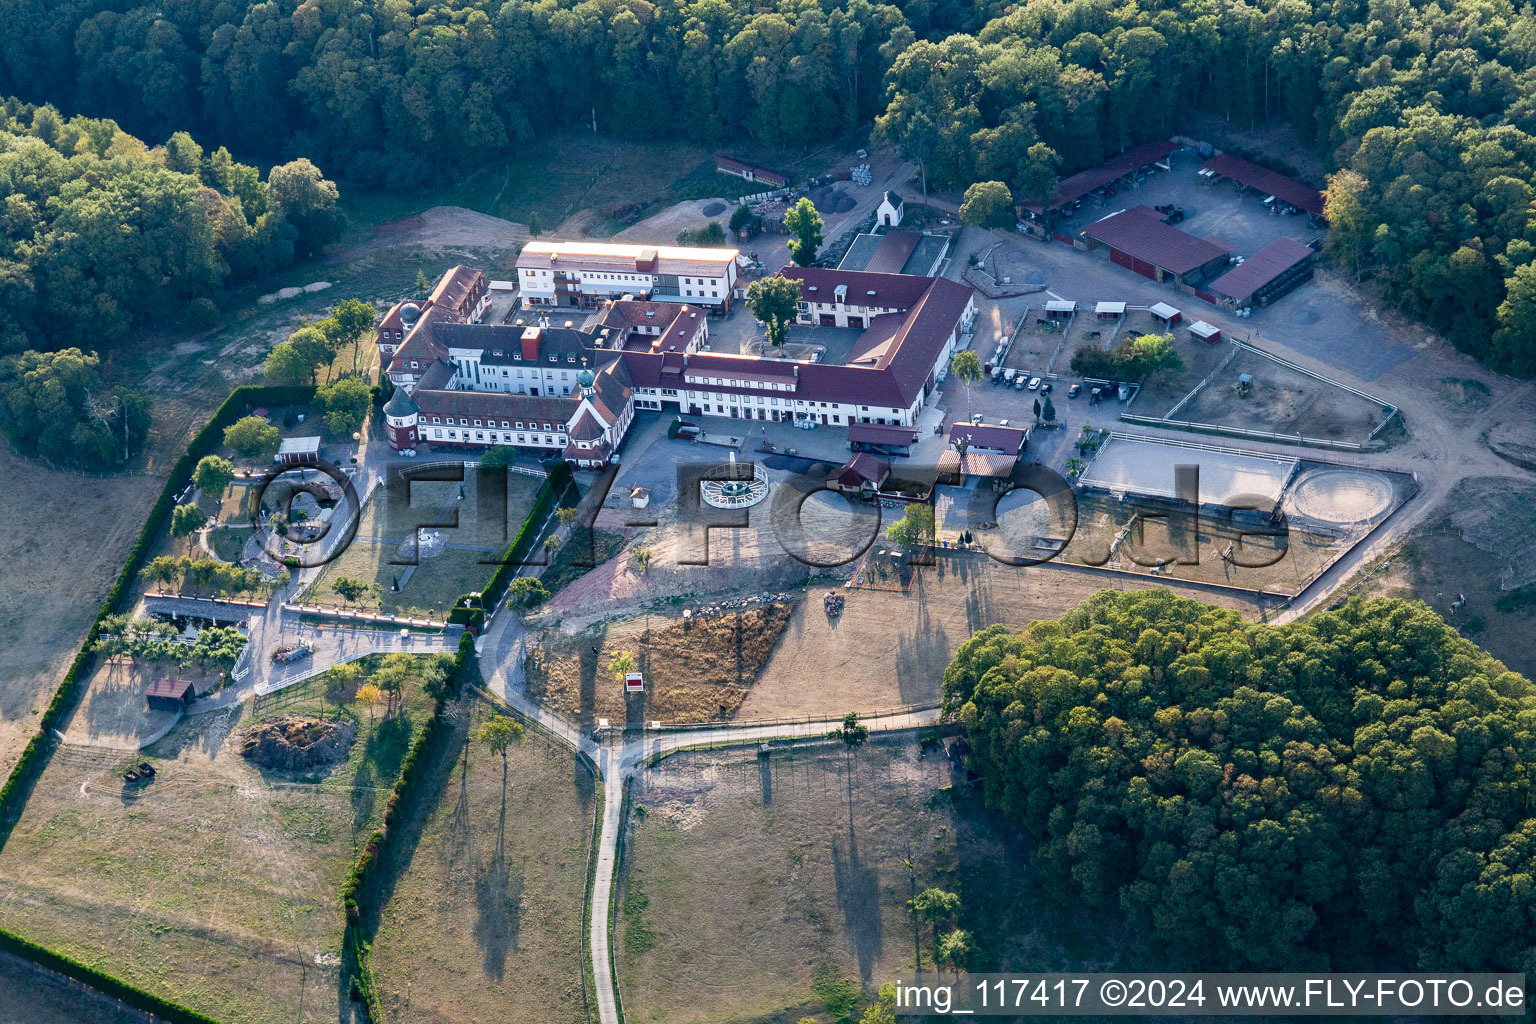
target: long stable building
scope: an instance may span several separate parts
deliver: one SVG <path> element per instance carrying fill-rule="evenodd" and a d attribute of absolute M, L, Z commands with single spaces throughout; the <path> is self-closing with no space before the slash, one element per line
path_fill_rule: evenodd
<path fill-rule="evenodd" d="M 1292 239 L 1283 237 L 1277 239 L 1208 285 L 1209 292 L 1231 300 L 1236 306 L 1267 305 L 1312 278 L 1314 252 L 1310 247 Z"/>
<path fill-rule="evenodd" d="M 1202 162 L 1202 169 L 1212 175 L 1227 178 L 1242 188 L 1250 188 L 1307 213 L 1314 219 L 1322 218 L 1324 213 L 1322 193 L 1315 188 L 1230 154 L 1220 154 Z"/>
<path fill-rule="evenodd" d="M 1211 239 L 1202 239 L 1164 223 L 1164 215 L 1146 206 L 1135 206 L 1110 215 L 1086 227 L 1083 232 L 1091 241 L 1108 247 L 1111 261 L 1153 280 L 1193 286 L 1226 267 L 1230 260 L 1231 250 L 1224 244 Z"/>

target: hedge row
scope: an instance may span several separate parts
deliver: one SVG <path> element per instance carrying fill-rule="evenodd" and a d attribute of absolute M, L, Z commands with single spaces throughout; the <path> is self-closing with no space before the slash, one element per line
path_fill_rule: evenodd
<path fill-rule="evenodd" d="M 444 713 L 448 703 L 461 691 L 466 670 L 475 659 L 474 638 L 467 633 L 462 635 L 444 691 L 437 699 L 433 711 L 424 726 L 411 743 L 385 805 L 381 827 L 373 831 L 358 854 L 342 885 L 340 894 L 346 915 L 344 970 L 351 969 L 347 991 L 366 1006 L 370 1020 L 383 1021 L 371 964 L 371 944 L 364 934 L 364 917 L 359 897 L 372 890 L 376 880 L 372 878 L 382 851 L 389 842 L 396 817 L 417 776 L 427 762 L 429 749 L 447 727 Z"/>
<path fill-rule="evenodd" d="M 506 556 L 498 566 L 483 591 L 483 604 L 485 608 L 495 608 L 505 594 L 516 573 L 536 542 L 545 520 L 552 510 L 564 501 L 568 493 L 574 487 L 573 474 L 569 461 L 560 460 L 551 467 L 537 494 L 532 508 L 510 546 Z"/>
<path fill-rule="evenodd" d="M 37 729 L 0 790 L 0 850 L 20 816 L 24 803 L 46 763 L 51 747 L 49 737 L 78 700 L 80 684 L 88 677 L 93 660 L 92 647 L 105 617 L 117 613 L 161 530 L 166 526 L 178 491 L 189 481 L 197 462 L 222 444 L 223 430 L 256 404 L 294 404 L 312 401 L 315 388 L 301 386 L 246 386 L 234 389 L 194 438 L 173 467 L 122 568 L 97 613 L 82 644 L 43 715 Z M 172 1022 L 205 1022 L 213 1020 L 1 930 L 0 947 Z"/>

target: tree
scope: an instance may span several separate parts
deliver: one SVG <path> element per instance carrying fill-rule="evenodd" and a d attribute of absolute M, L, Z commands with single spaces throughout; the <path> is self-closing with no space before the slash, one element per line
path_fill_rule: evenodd
<path fill-rule="evenodd" d="M 556 519 L 561 527 L 569 527 L 572 523 L 576 521 L 580 514 L 579 509 L 572 507 L 561 507 L 555 510 Z"/>
<path fill-rule="evenodd" d="M 260 417 L 251 415 L 243 417 L 225 429 L 223 437 L 224 444 L 239 455 L 246 458 L 275 454 L 280 446 L 280 434 L 277 428 Z"/>
<path fill-rule="evenodd" d="M 505 786 L 509 765 L 509 748 L 513 743 L 521 741 L 524 735 L 524 728 L 521 723 L 505 715 L 495 714 L 480 724 L 475 731 L 475 741 L 491 750 L 503 759 L 503 785 Z"/>
<path fill-rule="evenodd" d="M 293 332 L 286 343 L 291 347 L 293 354 L 292 359 L 305 367 L 305 373 L 312 384 L 316 379 L 318 366 L 323 364 L 329 367 L 335 357 L 337 350 L 336 343 L 317 325 L 307 325 Z"/>
<path fill-rule="evenodd" d="M 895 987 L 892 983 L 886 982 L 879 987 L 876 1001 L 867 1007 L 860 1020 L 860 1024 L 896 1024 L 896 994 Z"/>
<path fill-rule="evenodd" d="M 563 543 L 559 536 L 555 534 L 551 534 L 543 541 L 543 546 L 548 554 L 552 555 L 561 548 Z"/>
<path fill-rule="evenodd" d="M 325 410 L 325 421 L 327 429 L 335 435 L 348 436 L 360 430 L 372 403 L 372 393 L 367 384 L 355 377 L 345 377 L 316 390 L 316 404 Z"/>
<path fill-rule="evenodd" d="M 507 590 L 508 601 L 514 608 L 526 610 L 541 604 L 548 600 L 550 594 L 545 584 L 536 577 L 518 577 L 512 581 Z"/>
<path fill-rule="evenodd" d="M 626 650 L 618 650 L 613 655 L 609 664 L 609 670 L 618 681 L 624 681 L 629 673 L 636 671 L 636 662 L 633 654 Z"/>
<path fill-rule="evenodd" d="M 355 688 L 363 675 L 361 667 L 356 661 L 336 663 L 325 673 L 324 688 L 324 699 L 335 706 L 339 717 L 341 706 L 345 703 L 347 692 Z"/>
<path fill-rule="evenodd" d="M 1514 373 L 1527 376 L 1536 372 L 1536 263 L 1529 263 L 1517 268 L 1507 282 L 1507 296 L 1497 310 L 1498 327 L 1493 336 L 1492 344 L 1494 361 Z"/>
<path fill-rule="evenodd" d="M 178 538 L 188 537 L 197 532 L 205 526 L 208 520 L 208 516 L 192 502 L 174 507 L 172 512 L 169 531 L 172 536 Z"/>
<path fill-rule="evenodd" d="M 886 533 L 887 538 L 903 546 L 914 547 L 932 543 L 935 535 L 935 521 L 932 507 L 924 503 L 912 503 L 907 505 L 906 510 L 902 518 L 888 527 Z"/>
<path fill-rule="evenodd" d="M 339 194 L 335 184 L 325 179 L 318 168 L 307 159 L 302 158 L 272 168 L 268 175 L 268 189 L 271 201 L 277 213 L 297 231 L 294 247 L 299 255 L 311 255 L 318 252 L 340 233 L 342 218 L 338 205 Z"/>
<path fill-rule="evenodd" d="M 634 564 L 641 574 L 647 574 L 653 558 L 653 549 L 648 545 L 641 544 L 635 547 L 632 551 L 631 557 Z"/>
<path fill-rule="evenodd" d="M 1047 423 L 1052 423 L 1056 422 L 1057 416 L 1055 407 L 1049 395 L 1044 397 L 1042 410 L 1039 416 Z"/>
<path fill-rule="evenodd" d="M 1057 191 L 1060 158 L 1054 149 L 1042 142 L 1037 142 L 1028 149 L 1019 176 L 1020 192 L 1025 199 L 1039 203 L 1049 223 L 1050 203 Z"/>
<path fill-rule="evenodd" d="M 200 459 L 195 468 L 192 479 L 193 486 L 204 494 L 221 502 L 224 493 L 232 483 L 236 475 L 236 470 L 233 464 L 219 456 L 209 455 Z"/>
<path fill-rule="evenodd" d="M 345 604 L 355 603 L 372 590 L 374 585 L 368 581 L 348 576 L 338 576 L 332 583 L 332 588 L 343 600 Z"/>
<path fill-rule="evenodd" d="M 733 212 L 728 222 L 728 226 L 731 232 L 739 232 L 746 228 L 752 221 L 754 216 L 750 207 L 743 204 L 737 206 Z"/>
<path fill-rule="evenodd" d="M 48 353 L 29 351 L 0 359 L 0 418 L 15 445 L 25 454 L 40 456 L 53 462 L 96 467 L 119 467 L 142 448 L 150 423 L 151 400 L 142 393 L 108 385 L 101 375 L 98 355 L 70 348 Z M 18 269 L 5 261 L 0 241 L 0 300 L 5 297 L 5 281 Z M 4 303 L 0 301 L 0 335 L 4 329 Z M 0 203 L 0 224 L 4 224 L 4 205 Z"/>
<path fill-rule="evenodd" d="M 492 445 L 483 452 L 479 464 L 481 468 L 501 468 L 509 466 L 515 463 L 517 458 L 517 452 L 514 447 L 502 445 Z"/>
<path fill-rule="evenodd" d="M 793 208 L 785 214 L 784 224 L 790 235 L 789 250 L 794 263 L 803 267 L 812 265 L 823 240 L 822 233 L 824 222 L 814 205 L 808 197 L 801 197 Z"/>
<path fill-rule="evenodd" d="M 997 181 L 977 182 L 966 189 L 959 211 L 962 220 L 972 226 L 986 228 L 1006 226 L 1013 222 L 1012 207 L 1012 195 L 1005 183 Z"/>
<path fill-rule="evenodd" d="M 300 349 L 290 341 L 283 341 L 275 346 L 268 354 L 263 365 L 263 373 L 269 381 L 287 383 L 294 383 L 313 379 L 316 362 L 307 359 Z"/>
<path fill-rule="evenodd" d="M 1383 956 L 1454 964 L 1464 970 L 1503 969 L 1536 955 L 1527 921 L 1536 909 L 1536 892 L 1502 890 L 1515 909 L 1472 921 L 1464 916 L 1513 869 L 1492 856 L 1525 844 L 1531 818 L 1524 799 L 1500 799 L 1531 759 L 1505 744 L 1525 742 L 1536 687 L 1479 650 L 1420 602 L 1357 598 L 1282 628 L 1246 623 L 1237 614 L 1158 590 L 1099 593 L 1060 619 L 1016 632 L 989 626 L 963 644 L 943 678 L 944 708 L 963 722 L 988 801 L 1022 825 L 1033 841 L 1032 861 L 1048 890 L 1070 906 L 1111 907 L 1124 916 L 1136 950 L 1176 969 L 1267 970 L 1370 963 Z"/>
<path fill-rule="evenodd" d="M 859 722 L 857 714 L 850 711 L 844 718 L 842 724 L 835 734 L 840 741 L 845 745 L 846 752 L 850 755 L 867 741 L 869 734 L 868 728 Z"/>
<path fill-rule="evenodd" d="M 152 585 L 162 585 L 170 583 L 180 578 L 183 570 L 183 562 L 178 558 L 171 556 L 159 556 L 150 560 L 140 571 L 140 576 L 148 583 Z"/>
<path fill-rule="evenodd" d="M 373 711 L 377 704 L 383 700 L 383 691 L 376 685 L 369 683 L 357 688 L 355 698 L 369 708 L 370 723 L 373 719 Z"/>
<path fill-rule="evenodd" d="M 764 323 L 768 342 L 781 352 L 786 341 L 789 327 L 797 317 L 800 294 L 800 281 L 778 275 L 761 279 L 752 283 L 747 290 L 747 302 L 757 320 Z"/>
<path fill-rule="evenodd" d="M 982 363 L 976 352 L 969 349 L 962 349 L 953 355 L 950 368 L 951 372 L 964 384 L 967 401 L 967 415 L 970 416 L 971 385 L 982 377 Z"/>
<path fill-rule="evenodd" d="M 940 926 L 953 920 L 959 911 L 962 902 L 957 894 L 936 888 L 927 888 L 908 901 L 908 906 L 918 921 L 928 924 L 933 930 L 934 956 L 936 963 L 942 959 L 939 954 L 940 940 Z"/>
<path fill-rule="evenodd" d="M 940 965 L 947 964 L 958 974 L 963 968 L 972 951 L 971 935 L 966 931 L 956 929 L 937 939 L 935 950 L 935 959 Z"/>

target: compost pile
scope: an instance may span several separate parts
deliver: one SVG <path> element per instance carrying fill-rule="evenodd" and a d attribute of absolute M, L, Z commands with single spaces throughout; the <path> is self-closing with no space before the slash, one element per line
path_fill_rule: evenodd
<path fill-rule="evenodd" d="M 309 769 L 333 763 L 342 758 L 356 731 L 356 723 L 348 721 L 333 721 L 290 715 L 254 727 L 246 732 L 241 748 L 242 755 L 258 766 L 270 770 L 292 771 Z"/>

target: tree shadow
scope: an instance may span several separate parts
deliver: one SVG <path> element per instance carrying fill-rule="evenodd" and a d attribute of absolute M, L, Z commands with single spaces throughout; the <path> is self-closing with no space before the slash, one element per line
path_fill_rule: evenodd
<path fill-rule="evenodd" d="M 853 954 L 858 962 L 861 980 L 867 984 L 872 980 L 873 967 L 879 960 L 883 946 L 883 934 L 878 867 L 873 863 L 866 864 L 860 852 L 853 814 L 852 763 L 850 758 L 847 764 L 849 821 L 848 842 L 845 850 L 834 840 L 831 849 L 833 863 L 835 888 L 839 905 L 843 911 L 845 930 Z"/>
<path fill-rule="evenodd" d="M 488 978 L 502 980 L 508 955 L 518 951 L 521 904 L 525 880 L 521 867 L 515 874 L 511 872 L 504 856 L 492 856 L 477 867 L 475 879 L 476 919 L 473 930 L 473 936 L 482 953 L 482 966 Z"/>
<path fill-rule="evenodd" d="M 873 968 L 880 958 L 883 945 L 883 927 L 879 895 L 878 869 L 872 864 L 865 864 L 859 849 L 856 833 L 850 832 L 846 849 L 835 840 L 832 846 L 835 886 L 839 905 L 843 912 L 845 932 L 853 954 L 858 962 L 861 979 L 867 984 L 872 980 Z"/>

